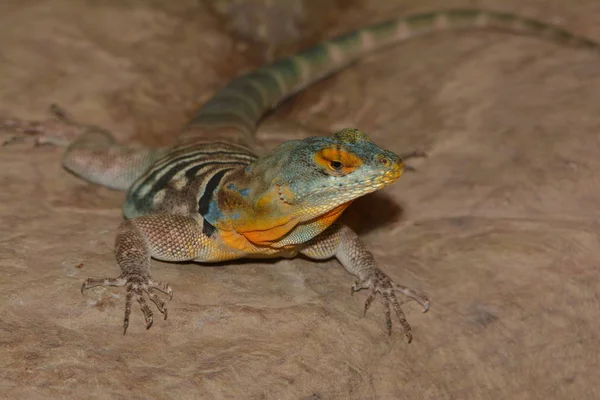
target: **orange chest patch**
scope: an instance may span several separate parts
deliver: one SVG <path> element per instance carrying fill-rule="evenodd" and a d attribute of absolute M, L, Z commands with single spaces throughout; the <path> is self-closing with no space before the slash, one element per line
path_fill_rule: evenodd
<path fill-rule="evenodd" d="M 220 236 L 224 243 L 229 247 L 235 250 L 252 253 L 257 249 L 253 246 L 268 246 L 278 242 L 297 227 L 298 221 L 289 216 L 273 219 L 264 219 L 259 217 L 255 220 L 241 226 L 236 226 L 234 230 L 222 230 Z M 307 225 L 315 226 L 319 232 L 324 230 L 334 222 L 352 202 L 348 202 L 339 206 L 316 218 L 308 223 Z"/>
<path fill-rule="evenodd" d="M 328 227 L 339 218 L 339 217 L 343 212 L 353 201 L 348 202 L 336 207 L 325 214 L 315 219 L 315 223 L 317 223 L 323 229 Z"/>
<path fill-rule="evenodd" d="M 270 227 L 265 229 L 258 229 L 260 228 L 244 230 L 238 230 L 238 232 L 251 242 L 258 245 L 267 245 L 280 239 L 293 229 L 297 222 L 291 218 L 279 218 L 281 219 L 269 221 Z"/>

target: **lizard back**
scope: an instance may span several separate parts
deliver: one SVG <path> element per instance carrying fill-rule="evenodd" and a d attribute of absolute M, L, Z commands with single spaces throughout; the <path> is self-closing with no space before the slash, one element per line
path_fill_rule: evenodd
<path fill-rule="evenodd" d="M 137 181 L 128 192 L 124 208 L 125 218 L 133 218 L 137 216 L 154 213 L 166 213 L 192 216 L 197 215 L 201 212 L 200 208 L 209 202 L 213 194 L 219 187 L 220 181 L 227 175 L 239 168 L 244 168 L 257 158 L 255 154 L 245 147 L 224 142 L 216 142 L 199 141 L 184 145 L 180 145 L 155 162 Z"/>

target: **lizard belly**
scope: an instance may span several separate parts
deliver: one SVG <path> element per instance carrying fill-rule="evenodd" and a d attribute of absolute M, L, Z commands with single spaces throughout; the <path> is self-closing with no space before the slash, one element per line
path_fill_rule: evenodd
<path fill-rule="evenodd" d="M 223 242 L 222 237 L 212 237 L 209 243 L 205 241 L 204 248 L 199 257 L 195 258 L 194 261 L 207 263 L 224 261 L 247 258 L 252 259 L 285 258 L 294 258 L 298 253 L 297 246 L 288 246 L 284 248 L 274 248 L 263 246 L 256 246 L 249 242 L 242 246 L 235 248 L 231 246 L 232 239 L 230 238 Z"/>

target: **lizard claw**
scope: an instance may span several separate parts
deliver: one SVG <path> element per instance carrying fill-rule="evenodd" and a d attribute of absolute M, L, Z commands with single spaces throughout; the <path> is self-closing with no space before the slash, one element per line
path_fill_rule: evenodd
<path fill-rule="evenodd" d="M 36 147 L 43 145 L 52 145 L 61 147 L 65 147 L 76 137 L 89 128 L 78 124 L 69 115 L 65 110 L 54 104 L 52 104 L 49 111 L 53 118 L 40 121 L 31 121 L 14 118 L 8 118 L 0 119 L 0 131 L 6 131 L 12 134 L 7 139 L 0 141 L 0 146 L 6 146 L 20 142 L 25 141 L 29 138 L 33 138 L 33 145 Z"/>
<path fill-rule="evenodd" d="M 408 343 L 412 342 L 412 329 L 406 318 L 401 306 L 406 301 L 400 302 L 396 296 L 396 292 L 404 294 L 408 299 L 417 301 L 423 308 L 423 312 L 427 312 L 430 307 L 430 303 L 428 299 L 424 294 L 420 294 L 409 288 L 395 283 L 384 273 L 379 268 L 374 268 L 367 277 L 359 282 L 355 282 L 351 289 L 352 293 L 364 289 L 370 289 L 370 293 L 365 301 L 364 316 L 378 293 L 381 295 L 381 301 L 384 308 L 385 320 L 388 333 L 391 336 L 392 330 L 391 309 L 393 309 L 402 327 Z"/>
<path fill-rule="evenodd" d="M 146 329 L 150 329 L 153 324 L 153 312 L 148 304 L 147 299 L 151 300 L 162 314 L 166 321 L 168 313 L 166 303 L 173 298 L 173 291 L 169 284 L 159 281 L 152 280 L 149 276 L 131 275 L 123 275 L 117 278 L 89 278 L 84 281 L 81 288 L 82 294 L 84 290 L 97 286 L 115 286 L 119 287 L 126 286 L 125 309 L 125 313 L 123 327 L 123 334 L 126 334 L 129 323 L 129 319 L 131 312 L 131 307 L 134 295 L 144 316 L 146 324 Z M 166 302 L 154 292 L 159 291 L 168 294 L 169 298 Z"/>

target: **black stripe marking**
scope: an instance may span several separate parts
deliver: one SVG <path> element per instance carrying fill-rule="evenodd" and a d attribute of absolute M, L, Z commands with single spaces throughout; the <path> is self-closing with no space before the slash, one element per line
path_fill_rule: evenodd
<path fill-rule="evenodd" d="M 223 169 L 213 175 L 208 182 L 205 187 L 204 192 L 198 203 L 199 204 L 198 209 L 199 214 L 203 216 L 208 213 L 210 204 L 213 198 L 214 193 L 219 184 L 226 172 L 230 171 L 232 169 Z M 206 218 L 203 218 L 203 224 L 202 231 L 207 237 L 211 237 L 215 233 L 216 229 L 213 225 L 208 222 Z"/>
<path fill-rule="evenodd" d="M 175 164 L 181 161 L 193 160 L 200 160 L 204 156 L 223 156 L 223 155 L 236 157 L 253 161 L 257 157 L 247 153 L 229 150 L 230 149 L 219 149 L 211 151 L 203 150 L 199 150 L 183 149 L 177 156 L 173 156 L 174 153 L 168 155 L 162 159 L 157 160 L 145 174 L 152 173 L 147 177 L 151 179 L 154 178 L 157 174 L 166 169 L 171 165 Z"/>
<path fill-rule="evenodd" d="M 217 154 L 225 156 L 233 156 L 231 160 L 226 157 L 226 161 L 209 161 L 199 164 L 193 168 L 194 174 L 203 167 L 213 164 L 225 164 L 229 163 L 244 164 L 250 164 L 251 160 L 249 156 L 242 153 L 238 153 L 223 151 L 219 151 L 207 154 L 199 152 L 192 154 L 188 154 L 169 161 L 175 165 L 165 165 L 160 168 L 156 168 L 136 186 L 133 192 L 135 197 L 140 198 L 138 194 L 139 190 L 149 185 L 159 190 L 167 185 L 170 180 L 180 171 L 201 160 L 206 156 L 213 156 Z M 170 170 L 157 180 L 156 177 L 161 173 L 166 169 Z M 151 190 L 145 197 L 152 195 L 155 190 Z M 244 157 L 249 161 L 243 161 L 239 159 Z M 243 156 L 239 158 L 235 158 L 236 155 Z"/>
<path fill-rule="evenodd" d="M 157 180 L 151 183 L 152 189 L 143 197 L 146 198 L 153 196 L 159 190 L 165 187 L 178 172 L 183 169 L 197 162 L 197 160 L 190 160 L 192 161 L 183 162 L 176 166 L 179 168 L 172 168 Z M 163 169 L 156 171 L 151 175 L 147 181 L 151 179 L 153 180 Z M 214 164 L 212 161 L 204 163 L 198 165 L 199 168 Z M 139 187 L 143 187 L 149 185 L 146 183 Z M 137 190 L 136 193 L 137 196 Z"/>
<path fill-rule="evenodd" d="M 141 209 L 150 207 L 152 197 L 160 190 L 165 187 L 180 170 L 194 164 L 197 161 L 193 160 L 180 164 L 177 168 L 173 168 L 151 185 L 152 189 L 144 196 L 139 196 L 136 189 L 133 199 L 137 207 Z M 226 164 L 230 164 L 227 162 L 217 162 L 212 161 L 193 166 L 198 170 L 202 168 Z M 143 185 L 139 187 L 145 187 Z"/>
<path fill-rule="evenodd" d="M 232 169 L 223 169 L 216 173 L 210 178 L 205 187 L 204 192 L 199 201 L 198 213 L 204 217 L 208 213 L 210 204 L 212 200 L 214 192 L 226 172 L 230 171 Z"/>
<path fill-rule="evenodd" d="M 199 170 L 203 168 L 203 165 L 200 165 L 189 168 L 185 173 L 186 178 L 190 179 L 195 177 L 197 174 Z M 243 166 L 250 164 L 249 162 L 239 161 L 229 161 L 227 162 L 223 162 L 223 164 L 234 164 L 238 165 Z M 225 169 L 228 170 L 230 169 Z"/>
<path fill-rule="evenodd" d="M 212 237 L 216 230 L 216 228 L 205 219 L 203 221 L 202 233 L 209 238 Z"/>

